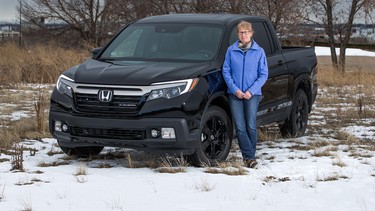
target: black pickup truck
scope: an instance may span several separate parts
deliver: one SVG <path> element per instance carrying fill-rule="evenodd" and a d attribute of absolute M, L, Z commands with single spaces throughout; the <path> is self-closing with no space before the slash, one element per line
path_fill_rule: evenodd
<path fill-rule="evenodd" d="M 303 135 L 307 127 L 308 117 L 317 94 L 317 60 L 313 47 L 281 47 L 273 27 L 267 19 L 259 17 L 229 14 L 174 14 L 144 18 L 128 25 L 115 36 L 104 48 L 94 48 L 92 58 L 65 71 L 59 78 L 51 97 L 49 123 L 51 133 L 66 154 L 84 157 L 100 153 L 104 146 L 126 147 L 153 153 L 163 153 L 187 156 L 192 165 L 198 165 L 203 162 L 212 163 L 225 160 L 229 153 L 234 135 L 233 125 L 226 92 L 226 87 L 221 71 L 226 51 L 230 44 L 237 40 L 236 24 L 245 19 L 253 24 L 255 41 L 265 50 L 269 68 L 269 77 L 263 89 L 263 95 L 258 112 L 258 124 L 263 125 L 276 122 L 280 125 L 280 130 L 283 136 L 296 137 Z"/>

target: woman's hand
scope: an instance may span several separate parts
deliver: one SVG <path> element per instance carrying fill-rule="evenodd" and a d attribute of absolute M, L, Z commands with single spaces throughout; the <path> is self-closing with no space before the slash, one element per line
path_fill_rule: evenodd
<path fill-rule="evenodd" d="M 235 94 L 236 97 L 240 99 L 243 99 L 245 95 L 245 93 L 244 93 L 239 89 L 238 89 Z"/>
<path fill-rule="evenodd" d="M 244 94 L 243 98 L 248 99 L 250 99 L 252 96 L 252 94 L 248 91 L 247 90 Z"/>

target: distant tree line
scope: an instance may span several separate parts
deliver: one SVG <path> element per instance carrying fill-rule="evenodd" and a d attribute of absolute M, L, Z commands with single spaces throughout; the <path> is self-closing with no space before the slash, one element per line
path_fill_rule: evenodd
<path fill-rule="evenodd" d="M 103 45 L 108 38 L 109 34 L 114 33 L 127 24 L 144 17 L 156 15 L 179 13 L 228 13 L 258 15 L 269 18 L 277 32 L 282 35 L 293 33 L 299 23 L 318 23 L 323 28 L 328 36 L 332 54 L 332 62 L 337 69 L 344 70 L 345 58 L 345 50 L 350 39 L 354 18 L 365 18 L 372 21 L 371 16 L 375 4 L 375 0 L 33 0 L 25 1 L 19 0 L 20 4 L 19 10 L 23 21 L 33 25 L 34 29 L 44 30 L 46 36 L 52 35 L 65 41 L 87 43 L 96 46 Z M 339 31 L 340 53 L 339 62 L 334 49 L 335 43 L 333 27 L 336 23 L 342 25 Z M 46 28 L 45 22 L 65 23 L 64 27 Z"/>

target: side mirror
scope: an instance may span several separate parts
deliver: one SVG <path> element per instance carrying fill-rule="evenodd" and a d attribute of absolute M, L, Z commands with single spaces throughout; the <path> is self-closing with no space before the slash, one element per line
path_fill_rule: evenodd
<path fill-rule="evenodd" d="M 92 53 L 92 59 L 96 59 L 96 58 L 98 54 L 103 48 L 101 47 L 97 47 L 99 48 L 94 48 L 91 53 Z"/>

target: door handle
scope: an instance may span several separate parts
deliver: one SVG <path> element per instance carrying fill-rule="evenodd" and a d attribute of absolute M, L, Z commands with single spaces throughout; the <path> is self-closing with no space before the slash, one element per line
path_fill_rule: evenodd
<path fill-rule="evenodd" d="M 279 60 L 278 63 L 279 66 L 281 66 L 285 63 L 281 60 Z"/>

